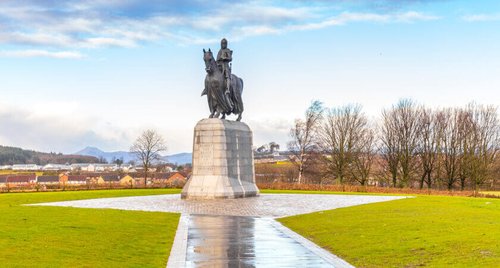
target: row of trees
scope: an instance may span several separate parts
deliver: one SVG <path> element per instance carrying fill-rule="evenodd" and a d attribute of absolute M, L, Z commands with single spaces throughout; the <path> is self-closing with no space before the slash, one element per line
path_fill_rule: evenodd
<path fill-rule="evenodd" d="M 306 111 L 304 119 L 297 119 L 290 133 L 292 139 L 288 146 L 298 170 L 298 183 L 303 182 L 304 174 L 308 172 L 314 176 L 323 179 L 334 179 L 341 183 L 357 183 L 364 185 L 375 178 L 389 183 L 394 187 L 431 187 L 445 186 L 449 189 L 456 187 L 463 189 L 468 185 L 476 190 L 488 180 L 494 181 L 500 175 L 498 153 L 500 146 L 500 131 L 497 107 L 472 104 L 458 108 L 431 109 L 417 104 L 411 100 L 405 99 L 388 109 L 383 109 L 379 122 L 371 122 L 363 112 L 360 105 L 349 105 L 337 108 L 325 109 L 319 101 L 315 101 Z"/>

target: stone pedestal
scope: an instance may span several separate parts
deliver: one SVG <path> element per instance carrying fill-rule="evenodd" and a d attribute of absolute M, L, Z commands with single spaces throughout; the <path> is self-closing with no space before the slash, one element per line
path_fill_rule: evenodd
<path fill-rule="evenodd" d="M 193 172 L 191 177 L 187 182 L 182 191 L 181 196 L 184 199 L 202 199 L 235 198 L 257 196 L 259 191 L 255 183 L 253 154 L 252 147 L 252 133 L 249 127 L 245 123 L 218 119 L 203 119 L 197 123 L 194 131 L 193 150 Z"/>

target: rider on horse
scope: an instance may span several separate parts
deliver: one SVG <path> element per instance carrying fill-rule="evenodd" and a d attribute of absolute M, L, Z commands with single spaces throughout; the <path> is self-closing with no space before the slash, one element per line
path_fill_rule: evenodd
<path fill-rule="evenodd" d="M 229 93 L 231 82 L 231 70 L 230 63 L 232 60 L 232 53 L 233 51 L 227 48 L 227 41 L 224 37 L 221 41 L 221 48 L 218 53 L 217 58 L 217 64 L 222 71 L 224 76 L 226 89 L 225 92 L 227 94 Z"/>

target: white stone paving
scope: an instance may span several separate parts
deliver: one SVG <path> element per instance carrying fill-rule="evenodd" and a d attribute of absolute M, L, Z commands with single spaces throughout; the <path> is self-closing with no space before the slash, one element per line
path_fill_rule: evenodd
<path fill-rule="evenodd" d="M 339 208 L 378 202 L 408 198 L 404 196 L 382 196 L 360 195 L 334 195 L 312 194 L 262 194 L 258 197 L 238 199 L 198 200 L 182 200 L 178 194 L 170 194 L 168 195 L 140 196 L 132 197 L 107 198 L 83 200 L 45 203 L 33 204 L 43 206 L 60 206 L 84 208 L 101 208 L 129 210 L 165 212 L 174 212 L 186 214 L 218 215 L 237 216 L 251 216 L 276 218 Z"/>

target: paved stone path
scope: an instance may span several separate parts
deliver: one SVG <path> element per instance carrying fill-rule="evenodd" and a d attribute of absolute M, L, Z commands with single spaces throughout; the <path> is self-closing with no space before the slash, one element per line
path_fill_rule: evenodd
<path fill-rule="evenodd" d="M 263 194 L 258 197 L 239 199 L 211 200 L 181 200 L 179 195 L 163 195 L 96 199 L 33 204 L 45 206 L 61 206 L 87 208 L 109 208 L 116 209 L 182 213 L 167 267 L 353 267 L 346 262 L 278 223 L 273 218 L 283 217 L 363 204 L 407 198 L 403 196 L 381 196 L 302 194 Z"/>
<path fill-rule="evenodd" d="M 131 197 L 107 198 L 86 200 L 68 201 L 37 204 L 34 205 L 53 206 L 62 206 L 86 208 L 108 208 L 126 210 L 134 210 L 164 212 L 175 212 L 189 214 L 240 216 L 246 216 L 269 217 L 275 218 L 315 212 L 319 211 L 383 201 L 387 201 L 405 198 L 404 196 L 381 196 L 359 195 L 334 195 L 312 194 L 263 194 L 258 197 L 254 197 L 238 199 L 198 200 L 181 200 L 179 194 L 172 194 L 168 195 L 141 196 Z"/>

